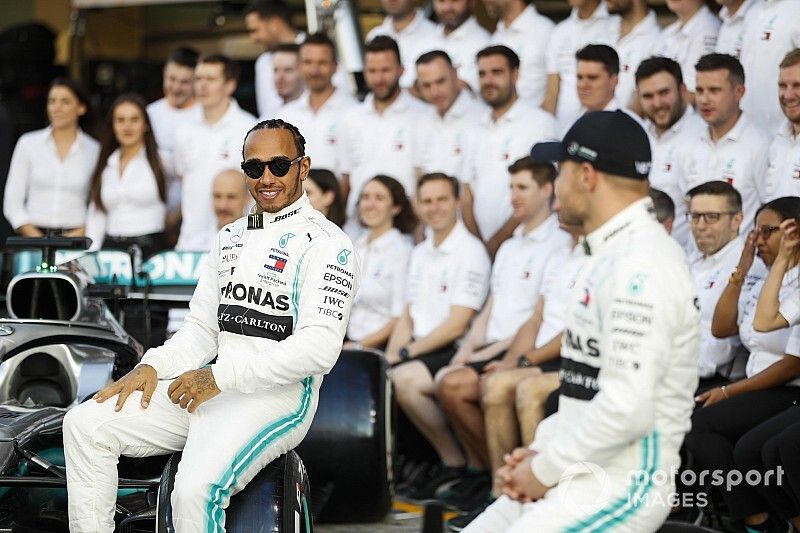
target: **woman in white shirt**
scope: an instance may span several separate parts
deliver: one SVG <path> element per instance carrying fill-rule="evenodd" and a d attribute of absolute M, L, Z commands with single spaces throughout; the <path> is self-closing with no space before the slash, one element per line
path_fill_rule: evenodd
<path fill-rule="evenodd" d="M 321 212 L 329 220 L 341 228 L 345 222 L 345 212 L 344 201 L 339 181 L 331 171 L 326 169 L 322 169 L 312 168 L 309 172 L 308 178 L 303 183 L 305 191 L 313 208 Z"/>
<path fill-rule="evenodd" d="M 362 283 L 353 303 L 347 334 L 348 341 L 345 345 L 345 349 L 375 348 L 382 349 L 388 340 L 393 327 L 404 307 L 404 293 L 409 259 L 413 247 L 412 234 L 417 226 L 418 220 L 401 184 L 393 178 L 378 174 L 364 185 L 358 201 L 359 222 L 368 230 L 355 244 L 361 265 Z"/>
<path fill-rule="evenodd" d="M 734 270 L 716 306 L 712 324 L 712 334 L 720 338 L 739 334 L 742 343 L 750 352 L 746 368 L 746 378 L 702 393 L 696 400 L 704 406 L 695 411 L 691 421 L 692 429 L 686 437 L 685 444 L 697 470 L 730 472 L 737 462 L 752 462 L 752 456 L 760 456 L 760 447 L 741 446 L 740 439 L 764 421 L 796 404 L 800 398 L 800 352 L 786 349 L 793 329 L 785 328 L 763 333 L 753 328 L 754 313 L 764 280 L 749 276 L 756 251 L 769 270 L 779 254 L 781 240 L 780 223 L 800 216 L 800 197 L 784 197 L 768 202 L 757 211 L 754 231 L 749 235 L 738 265 Z M 742 524 L 760 531 L 769 519 L 767 512 L 769 504 L 760 497 L 750 482 L 718 487 L 726 502 L 732 518 Z M 779 292 L 779 306 L 787 324 L 797 323 L 800 318 L 796 302 L 800 299 L 799 268 L 794 266 L 784 274 Z"/>
<path fill-rule="evenodd" d="M 92 249 L 115 249 L 126 250 L 134 243 L 140 247 L 145 258 L 157 253 L 166 247 L 164 232 L 166 209 L 166 182 L 155 139 L 143 101 L 138 95 L 129 94 L 118 97 L 109 111 L 101 152 L 91 180 L 89 215 L 87 219 L 87 235 L 93 239 Z"/>
<path fill-rule="evenodd" d="M 3 211 L 6 218 L 18 234 L 27 237 L 40 237 L 48 234 L 83 235 L 88 194 L 91 174 L 99 153 L 99 144 L 81 129 L 81 123 L 91 119 L 91 107 L 85 92 L 71 80 L 59 77 L 51 84 L 47 101 L 47 113 L 50 124 L 47 128 L 27 133 L 20 137 L 13 154 L 5 188 Z"/>

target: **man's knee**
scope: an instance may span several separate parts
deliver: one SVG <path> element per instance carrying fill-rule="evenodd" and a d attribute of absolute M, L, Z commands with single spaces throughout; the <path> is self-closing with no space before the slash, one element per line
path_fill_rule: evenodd
<path fill-rule="evenodd" d="M 460 401 L 478 401 L 478 394 L 479 376 L 475 370 L 471 368 L 462 368 L 448 373 L 443 377 L 438 385 L 437 393 L 442 403 L 454 403 Z"/>
<path fill-rule="evenodd" d="M 523 380 L 517 385 L 515 395 L 517 410 L 528 409 L 534 407 L 543 407 L 548 397 L 558 386 L 558 378 L 557 374 L 546 373 L 527 378 Z"/>
<path fill-rule="evenodd" d="M 516 386 L 518 382 L 512 372 L 495 372 L 486 377 L 482 395 L 482 403 L 486 408 L 497 407 L 514 406 L 516 391 Z"/>
<path fill-rule="evenodd" d="M 63 420 L 62 430 L 64 439 L 66 444 L 70 442 L 79 442 L 88 439 L 95 441 L 102 439 L 103 435 L 101 428 L 102 422 L 104 419 L 105 404 L 99 404 L 93 400 L 89 400 L 68 411 Z M 113 403 L 111 409 L 113 412 Z"/>

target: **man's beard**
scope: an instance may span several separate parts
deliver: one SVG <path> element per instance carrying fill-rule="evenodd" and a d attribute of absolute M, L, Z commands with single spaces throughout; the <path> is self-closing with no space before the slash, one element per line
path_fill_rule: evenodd
<path fill-rule="evenodd" d="M 390 100 L 394 98 L 400 91 L 399 80 L 393 84 L 386 93 L 386 95 L 384 96 L 379 95 L 373 91 L 374 98 L 381 102 L 385 102 Z"/>

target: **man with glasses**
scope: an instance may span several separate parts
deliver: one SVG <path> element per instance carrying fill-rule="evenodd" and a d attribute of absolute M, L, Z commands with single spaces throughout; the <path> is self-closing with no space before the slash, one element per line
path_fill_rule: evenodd
<path fill-rule="evenodd" d="M 149 350 L 134 370 L 70 412 L 63 422 L 71 532 L 112 533 L 114 524 L 119 455 L 146 456 L 183 451 L 171 497 L 173 529 L 184 533 L 224 531 L 225 511 L 231 496 L 242 489 L 268 463 L 299 444 L 308 430 L 316 408 L 320 383 L 337 359 L 349 317 L 352 299 L 359 286 L 359 269 L 350 239 L 337 227 L 312 208 L 302 186 L 312 165 L 304 150 L 305 140 L 295 127 L 280 120 L 267 120 L 254 126 L 245 137 L 242 168 L 248 177 L 247 186 L 256 204 L 250 215 L 225 226 L 218 234 L 190 304 L 191 311 L 183 327 L 165 345 Z"/>
<path fill-rule="evenodd" d="M 721 181 L 712 181 L 697 186 L 688 192 L 689 206 L 686 216 L 690 224 L 692 235 L 698 251 L 690 260 L 690 268 L 695 285 L 700 313 L 700 341 L 698 345 L 699 382 L 698 393 L 729 382 L 732 363 L 740 349 L 739 335 L 718 339 L 711 334 L 711 322 L 717 302 L 727 283 L 728 277 L 738 263 L 744 244 L 743 238 L 738 235 L 743 220 L 741 195 L 733 186 Z"/>

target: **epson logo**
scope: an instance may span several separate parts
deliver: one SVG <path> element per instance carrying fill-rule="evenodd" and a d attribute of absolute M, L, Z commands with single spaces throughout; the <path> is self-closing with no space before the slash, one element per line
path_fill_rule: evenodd
<path fill-rule="evenodd" d="M 272 223 L 278 222 L 286 219 L 298 213 L 300 209 L 301 208 L 298 208 L 294 210 L 285 214 L 276 216 L 273 220 Z"/>

